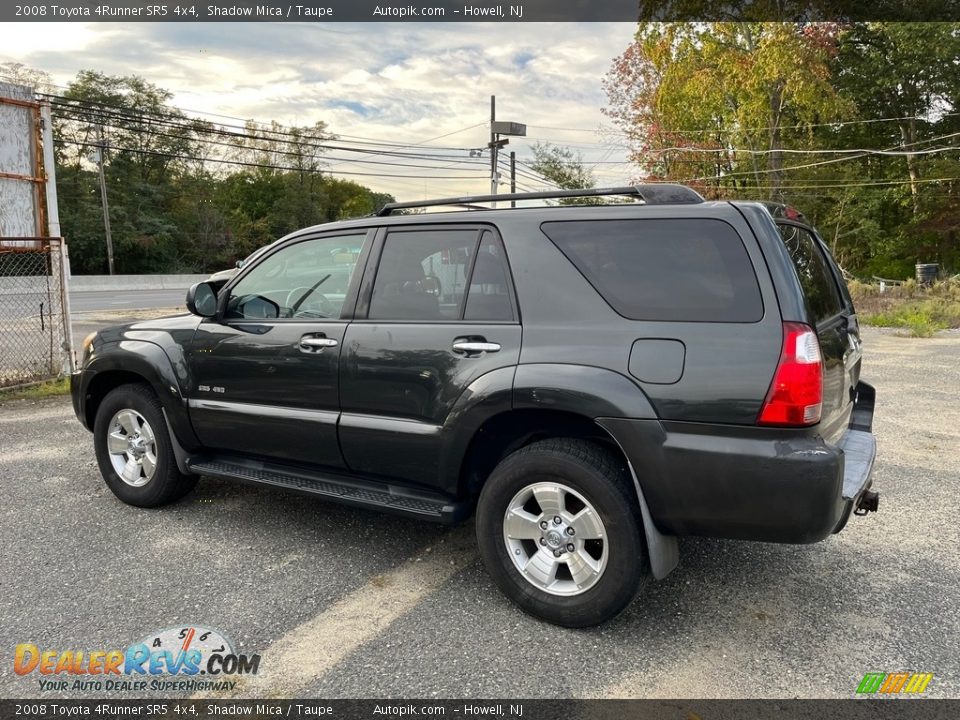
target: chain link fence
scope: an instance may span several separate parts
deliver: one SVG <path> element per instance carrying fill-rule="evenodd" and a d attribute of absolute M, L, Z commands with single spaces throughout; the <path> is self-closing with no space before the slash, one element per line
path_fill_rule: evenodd
<path fill-rule="evenodd" d="M 15 247 L 0 241 L 0 387 L 8 387 L 56 377 L 70 371 L 70 363 L 67 327 L 69 321 L 64 306 L 63 246 L 60 238 L 44 238 L 27 241 L 18 241 Z"/>

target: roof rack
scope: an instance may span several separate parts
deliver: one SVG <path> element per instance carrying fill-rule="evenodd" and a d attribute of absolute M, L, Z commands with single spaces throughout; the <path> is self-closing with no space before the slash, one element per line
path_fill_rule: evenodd
<path fill-rule="evenodd" d="M 464 196 L 418 201 L 389 203 L 379 210 L 376 216 L 390 216 L 395 210 L 447 205 L 473 207 L 478 210 L 475 204 L 483 202 L 594 197 L 601 196 L 624 195 L 638 197 L 646 204 L 653 205 L 703 203 L 704 199 L 695 191 L 688 187 L 676 184 L 657 183 L 632 186 L 576 190 L 561 190 L 491 195 Z"/>

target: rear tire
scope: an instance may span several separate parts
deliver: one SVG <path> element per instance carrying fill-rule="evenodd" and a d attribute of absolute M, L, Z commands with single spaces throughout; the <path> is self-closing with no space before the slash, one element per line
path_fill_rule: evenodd
<path fill-rule="evenodd" d="M 481 491 L 477 509 L 477 538 L 482 559 L 498 587 L 526 612 L 555 624 L 567 627 L 586 627 L 602 623 L 617 615 L 633 600 L 647 574 L 648 565 L 637 499 L 629 472 L 619 457 L 597 444 L 577 439 L 550 439 L 531 444 L 509 455 L 496 467 Z"/>
<path fill-rule="evenodd" d="M 97 409 L 94 425 L 94 440 L 95 452 L 100 471 L 108 487 L 122 502 L 135 506 L 149 508 L 161 506 L 176 501 L 192 490 L 198 480 L 197 476 L 183 474 L 178 469 L 161 404 L 149 386 L 138 384 L 126 384 L 118 387 L 108 393 Z"/>

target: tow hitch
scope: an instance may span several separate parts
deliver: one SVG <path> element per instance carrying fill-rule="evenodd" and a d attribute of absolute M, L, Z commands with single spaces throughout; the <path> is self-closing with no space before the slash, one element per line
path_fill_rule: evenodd
<path fill-rule="evenodd" d="M 863 516 L 871 512 L 877 512 L 879 503 L 879 493 L 871 490 L 866 490 L 861 496 L 854 511 L 854 515 Z"/>

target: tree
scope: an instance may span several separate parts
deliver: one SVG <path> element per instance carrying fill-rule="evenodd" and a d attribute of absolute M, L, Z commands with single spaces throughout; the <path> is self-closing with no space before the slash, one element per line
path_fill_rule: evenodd
<path fill-rule="evenodd" d="M 188 159 L 196 154 L 198 145 L 193 121 L 168 104 L 173 95 L 138 76 L 111 76 L 85 69 L 68 85 L 54 111 L 54 130 L 63 227 L 69 239 L 77 268 L 84 272 L 103 272 L 105 259 L 102 223 L 93 223 L 90 214 L 98 205 L 96 180 L 92 158 L 95 152 L 102 153 L 109 201 L 117 271 L 123 273 L 148 272 L 156 266 L 180 269 L 181 246 L 190 240 L 181 236 L 171 210 L 177 193 L 177 180 L 186 172 Z"/>
<path fill-rule="evenodd" d="M 923 131 L 923 119 L 952 110 L 956 99 L 960 94 L 960 31 L 954 23 L 875 23 L 855 23 L 841 33 L 836 65 L 838 86 L 855 102 L 863 115 L 874 118 L 894 118 L 895 122 L 885 127 L 897 129 L 898 137 L 885 137 L 887 146 L 899 146 L 905 150 L 918 149 Z M 920 194 L 921 164 L 919 154 L 909 153 L 902 157 L 908 172 L 914 216 L 920 212 Z"/>
<path fill-rule="evenodd" d="M 298 127 L 248 122 L 242 129 L 191 118 L 171 104 L 172 93 L 138 76 L 113 76 L 84 69 L 53 101 L 55 153 L 61 227 L 70 244 L 73 270 L 80 274 L 104 273 L 107 265 L 98 173 L 94 153 L 102 152 L 118 273 L 204 272 L 230 266 L 256 249 L 302 227 L 373 213 L 394 198 L 352 182 L 327 176 L 324 157 L 334 136 L 323 121 Z M 46 73 L 8 62 L 0 67 L 0 78 L 44 88 L 49 79 Z"/>
<path fill-rule="evenodd" d="M 812 134 L 818 148 L 864 148 L 900 154 L 849 154 L 817 168 L 794 171 L 799 182 L 829 185 L 830 189 L 808 191 L 810 195 L 794 197 L 812 210 L 835 254 L 852 269 L 871 275 L 895 278 L 910 277 L 915 262 L 935 261 L 952 268 L 960 261 L 960 223 L 960 187 L 953 178 L 960 177 L 960 156 L 955 133 L 960 132 L 960 116 L 956 115 L 960 93 L 957 60 L 960 50 L 956 25 L 932 23 L 858 23 L 844 26 L 838 34 L 838 51 L 832 62 L 835 87 L 857 109 L 852 121 L 835 128 L 820 127 Z"/>
<path fill-rule="evenodd" d="M 569 189 L 574 190 L 595 188 L 595 181 L 592 172 L 584 167 L 582 155 L 578 152 L 568 148 L 547 143 L 538 142 L 531 147 L 534 157 L 531 167 L 534 171 L 561 189 Z M 561 204 L 602 204 L 602 200 L 598 198 L 571 199 L 561 200 Z"/>
<path fill-rule="evenodd" d="M 624 131 L 631 144 L 631 158 L 641 166 L 648 178 L 686 180 L 719 194 L 722 187 L 765 189 L 769 198 L 782 198 L 783 152 L 786 142 L 802 136 L 806 127 L 848 116 L 854 109 L 831 85 L 830 60 L 836 48 L 834 25 L 787 23 L 642 23 L 632 44 L 616 59 L 604 82 L 610 105 L 604 111 Z M 748 150 L 747 158 L 738 149 Z"/>
<path fill-rule="evenodd" d="M 49 93 L 53 91 L 52 79 L 49 73 L 29 67 L 21 63 L 13 62 L 0 63 L 0 82 L 4 82 L 33 88 L 37 92 Z"/>

